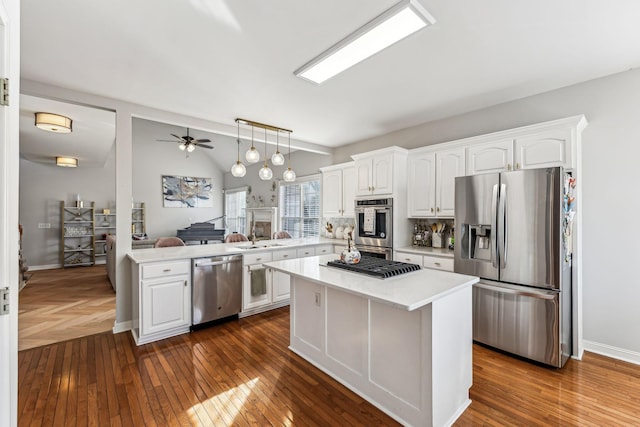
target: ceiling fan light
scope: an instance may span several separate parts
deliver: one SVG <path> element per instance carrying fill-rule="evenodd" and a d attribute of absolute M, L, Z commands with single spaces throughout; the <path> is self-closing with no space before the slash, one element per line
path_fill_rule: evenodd
<path fill-rule="evenodd" d="M 272 155 L 271 160 L 273 165 L 276 166 L 280 166 L 284 164 L 285 163 L 285 159 L 283 155 L 278 151 L 277 151 Z"/>
<path fill-rule="evenodd" d="M 57 166 L 66 167 L 77 167 L 78 165 L 78 159 L 76 158 L 65 157 L 57 156 L 56 159 L 56 164 Z"/>
<path fill-rule="evenodd" d="M 246 172 L 246 168 L 239 160 L 231 167 L 231 172 L 234 177 L 241 177 L 245 176 Z"/>
<path fill-rule="evenodd" d="M 50 113 L 41 112 L 37 112 L 35 115 L 35 126 L 43 130 L 58 133 L 72 133 L 72 121 L 70 118 L 56 114 Z"/>
<path fill-rule="evenodd" d="M 260 168 L 259 175 L 260 179 L 264 181 L 269 180 L 271 180 L 273 176 L 273 172 L 272 171 L 265 162 L 265 163 L 261 169 Z"/>
<path fill-rule="evenodd" d="M 248 162 L 254 164 L 252 163 L 257 163 L 260 159 L 260 155 L 257 149 L 253 146 L 251 146 L 250 149 L 246 151 L 245 157 Z"/>
<path fill-rule="evenodd" d="M 193 152 L 195 150 L 196 146 L 192 144 L 188 144 L 186 148 L 187 152 Z"/>
<path fill-rule="evenodd" d="M 290 168 L 292 167 L 289 167 L 284 171 L 283 176 L 284 181 L 288 182 L 292 182 L 295 181 L 296 177 L 296 176 L 295 172 Z"/>
<path fill-rule="evenodd" d="M 186 149 L 186 144 L 184 143 L 180 143 L 178 146 L 179 149 L 183 151 Z"/>

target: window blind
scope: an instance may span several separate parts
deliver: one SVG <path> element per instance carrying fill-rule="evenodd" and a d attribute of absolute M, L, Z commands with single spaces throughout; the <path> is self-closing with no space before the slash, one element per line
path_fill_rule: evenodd
<path fill-rule="evenodd" d="M 281 229 L 288 232 L 291 236 L 296 238 L 307 237 L 317 237 L 320 233 L 320 222 L 321 218 L 320 207 L 320 178 L 317 174 L 313 176 L 299 179 L 293 183 L 289 183 L 281 182 L 279 188 L 279 195 L 280 217 Z"/>
<path fill-rule="evenodd" d="M 227 233 L 237 232 L 246 235 L 246 187 L 227 190 L 225 192 L 225 209 Z"/>

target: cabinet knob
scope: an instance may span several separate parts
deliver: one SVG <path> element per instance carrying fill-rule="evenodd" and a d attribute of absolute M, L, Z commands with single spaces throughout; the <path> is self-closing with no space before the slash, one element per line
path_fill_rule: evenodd
<path fill-rule="evenodd" d="M 511 169 L 511 165 L 509 162 L 507 165 L 507 170 L 510 171 Z"/>
<path fill-rule="evenodd" d="M 171 269 L 164 269 L 163 272 L 166 273 L 171 272 Z"/>
<path fill-rule="evenodd" d="M 256 261 L 261 261 L 262 258 L 260 257 L 261 258 L 256 258 Z"/>
<path fill-rule="evenodd" d="M 434 208 L 433 207 L 429 209 L 431 210 L 429 211 L 434 212 Z"/>
<path fill-rule="evenodd" d="M 405 258 L 405 261 L 409 262 L 412 260 L 409 258 Z"/>
<path fill-rule="evenodd" d="M 438 206 L 436 210 L 438 212 L 440 212 L 440 208 Z"/>
<path fill-rule="evenodd" d="M 516 169 L 520 169 L 520 167 L 519 163 L 516 163 Z"/>
<path fill-rule="evenodd" d="M 289 255 L 288 254 L 284 254 L 283 257 L 283 258 L 287 258 Z"/>
<path fill-rule="evenodd" d="M 438 267 L 442 266 L 441 265 L 439 262 L 435 262 L 434 265 Z"/>
<path fill-rule="evenodd" d="M 184 280 L 184 285 L 186 288 L 188 283 L 187 280 Z"/>

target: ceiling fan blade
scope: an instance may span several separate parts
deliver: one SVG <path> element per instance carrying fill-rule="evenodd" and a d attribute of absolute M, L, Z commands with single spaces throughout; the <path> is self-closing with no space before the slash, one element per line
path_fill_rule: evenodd
<path fill-rule="evenodd" d="M 195 142 L 200 143 L 207 142 L 211 142 L 211 140 L 209 139 L 198 139 L 194 140 Z"/>
<path fill-rule="evenodd" d="M 171 140 L 157 140 L 155 141 L 162 142 L 167 142 L 182 143 L 181 141 Z"/>
<path fill-rule="evenodd" d="M 198 146 L 196 147 L 200 147 L 209 149 L 213 149 L 215 147 L 211 146 L 208 145 L 195 143 L 193 144 Z"/>
<path fill-rule="evenodd" d="M 183 142 L 185 142 L 184 138 L 181 137 L 175 134 L 171 133 L 170 135 L 171 135 L 179 140 Z"/>

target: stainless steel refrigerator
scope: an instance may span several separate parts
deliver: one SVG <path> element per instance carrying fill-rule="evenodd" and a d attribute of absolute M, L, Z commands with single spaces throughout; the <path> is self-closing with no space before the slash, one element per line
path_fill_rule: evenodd
<path fill-rule="evenodd" d="M 454 270 L 458 273 L 480 276 L 481 280 L 473 289 L 473 337 L 475 341 L 536 361 L 561 368 L 571 354 L 571 260 L 567 226 L 569 222 L 567 176 L 561 168 L 545 168 L 461 177 L 455 179 L 455 218 L 456 236 Z"/>

